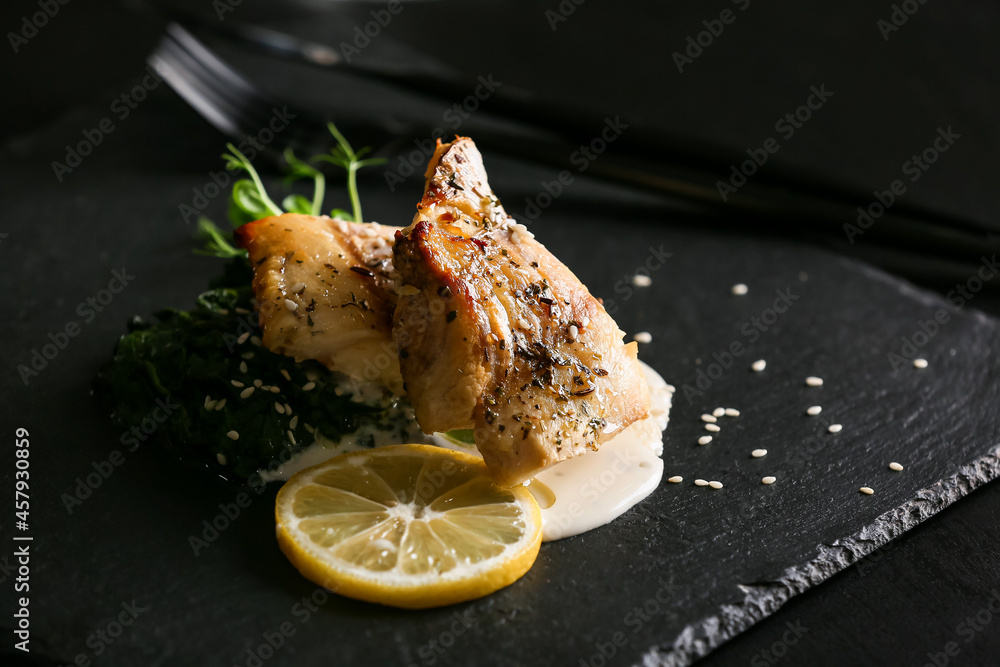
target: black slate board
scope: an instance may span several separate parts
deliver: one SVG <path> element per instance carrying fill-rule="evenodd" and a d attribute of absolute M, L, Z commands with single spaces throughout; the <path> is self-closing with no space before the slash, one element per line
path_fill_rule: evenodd
<path fill-rule="evenodd" d="M 80 111 L 42 137 L 26 139 L 4 151 L 0 174 L 7 187 L 8 237 L 2 241 L 6 320 L 0 326 L 11 353 L 0 396 L 6 427 L 26 426 L 32 435 L 33 649 L 59 662 L 96 654 L 91 636 L 131 601 L 145 609 L 100 658 L 111 664 L 247 664 L 250 654 L 285 623 L 292 630 L 267 664 L 626 664 L 678 664 L 692 660 L 765 614 L 999 473 L 997 323 L 973 311 L 960 312 L 873 269 L 800 244 L 698 228 L 698 219 L 673 212 L 652 216 L 619 207 L 613 216 L 593 205 L 614 195 L 582 183 L 533 225 L 536 232 L 596 293 L 607 298 L 623 329 L 650 331 L 655 339 L 640 355 L 679 388 L 665 447 L 666 473 L 686 476 L 683 485 L 666 485 L 619 521 L 590 534 L 547 545 L 526 578 L 492 597 L 452 608 L 412 613 L 331 597 L 306 618 L 302 601 L 316 591 L 287 564 L 272 539 L 272 489 L 255 500 L 197 557 L 188 540 L 237 496 L 234 489 L 186 470 L 151 448 L 138 449 L 71 515 L 60 499 L 119 445 L 119 436 L 88 397 L 90 381 L 129 316 L 169 305 L 186 307 L 219 265 L 190 255 L 189 233 L 176 210 L 215 168 L 219 140 L 168 95 L 148 104 L 63 184 L 56 184 L 46 160 L 103 110 Z M 121 266 L 137 277 L 25 388 L 13 369 L 77 314 L 77 304 L 101 289 Z M 886 356 L 941 307 L 953 318 L 922 350 L 931 367 L 892 369 Z M 486 156 L 495 189 L 509 203 L 551 176 Z M 682 389 L 735 341 L 749 348 L 702 396 L 688 402 Z M 376 182 L 365 193 L 371 215 L 384 222 L 408 219 L 417 190 L 386 196 Z M 775 290 L 790 289 L 799 298 L 752 346 L 740 328 L 773 303 Z M 700 413 L 721 404 L 741 409 L 710 446 L 698 447 Z M 626 298 L 627 278 L 660 246 L 672 255 L 653 275 L 653 285 Z M 845 425 L 842 434 L 815 434 L 827 417 Z M 804 452 L 812 435 L 821 443 L 805 464 L 787 460 Z M 690 485 L 698 476 L 726 483 L 719 492 Z M 750 284 L 750 295 L 734 298 L 727 290 L 736 281 Z M 13 458 L 8 452 L 0 476 L 9 492 Z M 770 362 L 762 374 L 746 369 L 756 357 Z M 822 389 L 806 388 L 807 374 L 826 378 Z M 811 403 L 825 406 L 820 418 L 802 416 Z M 763 460 L 748 457 L 758 445 L 771 451 Z M 771 488 L 758 483 L 764 473 L 780 477 Z M 907 465 L 901 474 L 886 469 L 892 459 Z M 871 498 L 857 493 L 863 483 L 877 489 Z"/>

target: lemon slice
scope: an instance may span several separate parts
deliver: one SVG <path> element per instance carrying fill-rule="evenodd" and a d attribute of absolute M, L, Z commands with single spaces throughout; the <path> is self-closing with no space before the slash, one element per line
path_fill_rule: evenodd
<path fill-rule="evenodd" d="M 516 581 L 530 569 L 539 551 L 542 534 L 541 512 L 529 491 L 523 486 L 503 490 L 493 483 L 482 460 L 472 455 L 427 445 L 398 445 L 345 454 L 295 474 L 279 491 L 276 501 L 277 536 L 280 548 L 303 576 L 341 595 L 380 604 L 413 609 L 443 606 L 484 596 Z"/>

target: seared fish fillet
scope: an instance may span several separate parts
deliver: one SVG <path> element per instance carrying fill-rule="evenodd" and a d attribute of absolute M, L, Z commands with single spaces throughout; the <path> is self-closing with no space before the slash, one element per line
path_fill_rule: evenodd
<path fill-rule="evenodd" d="M 458 138 L 454 143 L 439 145 L 426 174 L 426 189 L 413 224 L 397 233 L 394 254 L 395 275 L 401 294 L 395 313 L 393 334 L 400 349 L 400 365 L 408 396 L 424 432 L 474 428 L 476 444 L 497 482 L 507 487 L 524 481 L 556 462 L 595 449 L 630 424 L 649 415 L 649 396 L 637 358 L 637 343 L 622 344 L 624 333 L 573 273 L 505 213 L 489 187 L 481 156 L 470 139 Z"/>
<path fill-rule="evenodd" d="M 243 225 L 236 233 L 238 244 L 247 249 L 254 272 L 253 286 L 263 331 L 263 343 L 270 350 L 299 360 L 313 359 L 354 379 L 378 383 L 401 395 L 402 385 L 397 358 L 397 350 L 391 334 L 392 315 L 397 299 L 390 276 L 393 235 L 400 228 L 381 226 L 374 223 L 359 224 L 299 214 L 283 214 Z"/>

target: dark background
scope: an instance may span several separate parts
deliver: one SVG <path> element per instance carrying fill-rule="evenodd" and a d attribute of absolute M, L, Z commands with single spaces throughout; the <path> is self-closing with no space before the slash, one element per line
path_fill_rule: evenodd
<path fill-rule="evenodd" d="M 963 217 L 986 228 L 999 229 L 1000 190 L 995 182 L 1000 145 L 1000 49 L 994 36 L 1000 26 L 1000 6 L 987 2 L 927 2 L 885 41 L 876 23 L 892 14 L 892 3 L 864 2 L 767 4 L 754 0 L 745 11 L 730 3 L 612 3 L 588 0 L 552 30 L 544 12 L 559 8 L 559 2 L 423 2 L 409 5 L 363 57 L 389 59 L 418 52 L 436 57 L 472 76 L 486 73 L 592 114 L 597 129 L 606 115 L 620 114 L 633 124 L 633 136 L 669 137 L 736 160 L 774 134 L 773 121 L 804 102 L 811 86 L 825 85 L 835 95 L 782 149 L 768 169 L 817 174 L 829 181 L 866 192 L 885 189 L 909 157 L 931 144 L 938 127 L 952 126 L 962 137 L 905 195 L 907 203 Z M 994 482 L 899 538 L 875 555 L 786 604 L 781 610 L 711 654 L 699 664 L 770 664 L 761 652 L 780 640 L 789 622 L 810 629 L 780 662 L 787 664 L 922 664 L 956 636 L 956 627 L 1000 587 L 1000 488 Z M 9 43 L 0 46 L 5 90 L 3 133 L 8 161 L 31 151 L 31 136 L 86 105 L 99 109 L 138 80 L 163 27 L 157 18 L 127 11 L 118 3 L 71 0 L 15 54 Z M 265 3 L 246 0 L 224 15 L 226 21 L 264 22 L 333 45 L 351 37 L 351 29 L 382 3 Z M 876 263 L 944 294 L 973 270 L 954 262 L 820 236 L 817 241 Z M 307 87 L 314 71 L 291 67 L 263 82 L 280 94 L 320 103 L 335 111 L 363 108 L 387 93 L 343 84 L 334 76 Z M 679 74 L 670 56 L 727 7 L 737 17 L 705 52 Z M 1000 663 L 1000 632 L 988 631 L 948 665 Z M 39 11 L 35 2 L 6 2 L 0 24 L 5 33 L 19 30 L 22 17 Z M 154 156 L 140 156 L 122 169 L 171 170 Z M 977 295 L 973 307 L 1000 315 L 996 290 Z M 207 165 L 220 143 L 190 146 L 193 161 Z M 211 20 L 218 17 L 209 1 L 176 4 Z M 675 203 L 636 195 L 622 203 L 669 208 Z M 4 199 L 31 195 L 0 182 Z M 173 99 L 165 108 L 192 113 Z M 247 67 L 259 62 L 244 53 Z"/>

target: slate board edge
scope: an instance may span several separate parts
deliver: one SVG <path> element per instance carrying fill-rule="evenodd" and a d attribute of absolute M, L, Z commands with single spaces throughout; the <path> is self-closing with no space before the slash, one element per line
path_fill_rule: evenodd
<path fill-rule="evenodd" d="M 717 612 L 685 627 L 669 646 L 654 646 L 644 654 L 641 664 L 647 667 L 677 667 L 690 664 L 774 612 L 790 599 L 854 564 L 884 545 L 983 485 L 1000 477 L 1000 444 L 985 456 L 961 468 L 952 476 L 917 492 L 916 496 L 902 505 L 881 515 L 872 523 L 851 535 L 840 539 L 831 545 L 821 544 L 817 546 L 818 556 L 804 564 L 788 568 L 777 581 L 742 584 L 738 587 L 746 594 L 741 602 L 720 606 Z"/>

